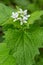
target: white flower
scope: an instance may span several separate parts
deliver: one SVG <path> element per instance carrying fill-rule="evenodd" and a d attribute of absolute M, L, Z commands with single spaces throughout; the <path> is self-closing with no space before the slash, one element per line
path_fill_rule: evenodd
<path fill-rule="evenodd" d="M 20 8 L 18 12 L 19 13 L 24 14 L 22 15 L 27 15 L 27 10 L 24 10 L 24 11 Z"/>
<path fill-rule="evenodd" d="M 21 13 L 22 18 L 24 15 L 27 15 L 27 10 L 24 10 L 24 11 L 20 8 L 18 12 L 20 15 Z"/>
<path fill-rule="evenodd" d="M 19 14 L 16 12 L 17 13 L 12 12 L 12 16 L 10 17 L 17 19 Z"/>
<path fill-rule="evenodd" d="M 24 20 L 28 20 L 28 17 L 30 17 L 30 15 L 27 15 L 23 17 Z"/>
<path fill-rule="evenodd" d="M 27 23 L 26 19 L 27 21 L 27 19 L 28 18 L 24 17 L 19 19 L 20 21 L 20 25 L 23 25 L 23 23 Z"/>
<path fill-rule="evenodd" d="M 18 20 L 20 21 L 20 25 L 23 25 L 23 23 L 27 23 L 27 21 L 30 16 L 31 15 L 27 15 L 27 10 L 25 10 L 23 11 L 20 7 L 19 11 L 15 12 L 16 13 L 12 12 L 12 16 L 10 17 L 14 18 L 14 22 Z"/>

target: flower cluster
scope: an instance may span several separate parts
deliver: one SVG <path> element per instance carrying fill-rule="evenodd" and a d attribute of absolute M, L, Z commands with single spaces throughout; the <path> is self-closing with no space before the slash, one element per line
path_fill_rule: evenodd
<path fill-rule="evenodd" d="M 10 17 L 14 18 L 14 22 L 18 20 L 20 21 L 20 25 L 23 25 L 23 23 L 27 23 L 28 17 L 30 17 L 30 15 L 27 15 L 27 10 L 25 10 L 23 11 L 22 9 L 18 9 L 20 10 L 14 13 L 15 12 L 12 12 L 12 16 Z"/>

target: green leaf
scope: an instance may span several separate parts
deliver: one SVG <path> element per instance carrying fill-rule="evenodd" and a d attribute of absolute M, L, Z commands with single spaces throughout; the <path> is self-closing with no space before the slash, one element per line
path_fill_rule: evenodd
<path fill-rule="evenodd" d="M 38 48 L 41 47 L 41 46 L 43 42 L 43 28 L 39 28 L 41 27 L 34 29 L 33 30 L 29 29 L 31 30 L 27 29 L 23 30 L 24 29 L 8 29 L 5 33 L 5 41 L 10 49 L 11 49 L 10 52 L 10 54 L 12 54 L 16 60 L 17 65 L 32 65 L 34 62 L 34 58 L 36 54 L 39 54 Z"/>
<path fill-rule="evenodd" d="M 34 12 L 40 9 L 35 3 L 29 3 L 27 7 L 27 8 L 30 12 Z"/>
<path fill-rule="evenodd" d="M 11 8 L 6 6 L 5 5 L 0 3 L 0 25 L 6 22 L 7 22 L 7 19 L 8 21 L 11 17 L 11 15 L 14 10 L 14 9 Z"/>
<path fill-rule="evenodd" d="M 39 17 L 43 15 L 43 11 L 36 11 L 32 13 L 28 21 L 28 22 L 27 26 L 28 24 L 32 24 L 36 21 L 34 20 L 37 20 L 41 18 Z"/>
<path fill-rule="evenodd" d="M 4 43 L 0 43 L 0 65 L 15 65 L 15 60 L 13 56 L 11 55 L 9 55 L 9 48 L 6 47 L 8 46 Z"/>

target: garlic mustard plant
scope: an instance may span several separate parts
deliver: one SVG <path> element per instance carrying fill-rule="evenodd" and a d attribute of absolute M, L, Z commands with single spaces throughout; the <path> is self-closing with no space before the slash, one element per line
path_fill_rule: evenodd
<path fill-rule="evenodd" d="M 12 16 L 11 16 L 14 20 L 13 19 L 14 22 L 18 20 L 20 21 L 20 25 L 23 25 L 23 23 L 27 23 L 27 21 L 30 16 L 31 15 L 27 15 L 27 10 L 25 10 L 23 11 L 20 7 L 19 11 L 15 12 L 12 12 Z"/>

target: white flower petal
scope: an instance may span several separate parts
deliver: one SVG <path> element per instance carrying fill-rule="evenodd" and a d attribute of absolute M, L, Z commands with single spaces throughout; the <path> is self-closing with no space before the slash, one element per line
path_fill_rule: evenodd
<path fill-rule="evenodd" d="M 14 16 L 16 18 L 17 18 L 19 14 L 16 12 Z"/>
<path fill-rule="evenodd" d="M 12 12 L 12 16 L 11 17 L 16 19 L 16 17 L 17 19 L 19 14 L 16 12 L 17 13 Z"/>
<path fill-rule="evenodd" d="M 27 10 L 24 10 L 24 15 L 27 15 Z"/>
<path fill-rule="evenodd" d="M 28 18 L 24 16 L 23 19 L 23 20 L 27 20 Z"/>

